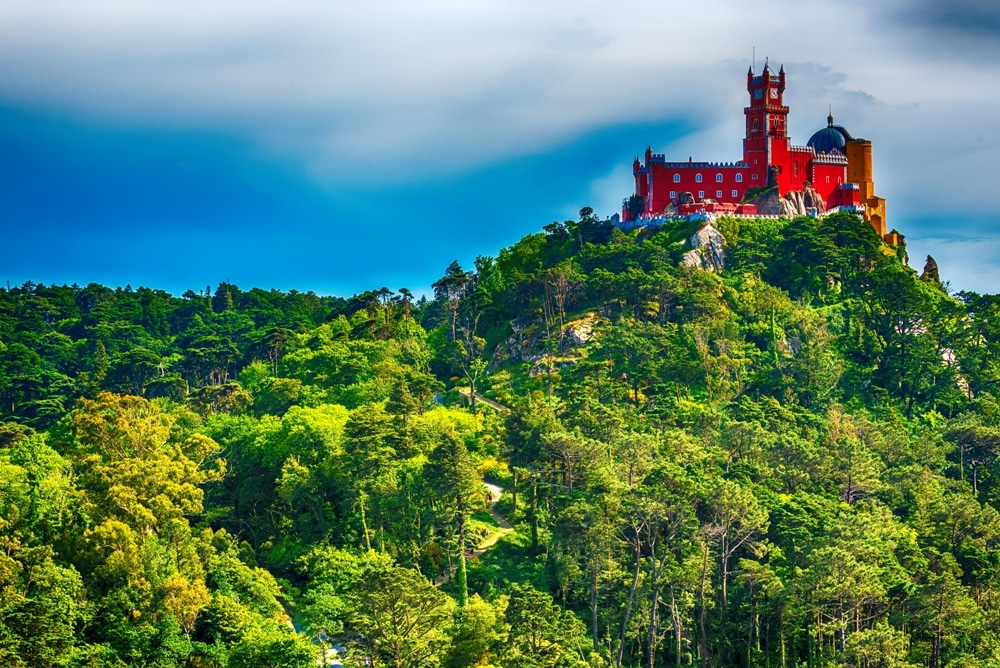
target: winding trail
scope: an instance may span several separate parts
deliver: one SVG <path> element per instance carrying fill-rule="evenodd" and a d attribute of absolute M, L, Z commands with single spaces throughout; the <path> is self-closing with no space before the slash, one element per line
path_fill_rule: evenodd
<path fill-rule="evenodd" d="M 499 526 L 500 530 L 491 534 L 478 547 L 467 552 L 467 558 L 480 556 L 495 545 L 506 535 L 514 530 L 512 524 L 495 510 L 495 506 L 502 496 L 503 491 L 501 487 L 488 483 L 483 483 L 490 494 L 489 514 Z M 455 573 L 456 566 L 451 566 L 448 571 L 433 580 L 434 586 L 439 586 L 449 581 Z"/>
<path fill-rule="evenodd" d="M 483 404 L 488 406 L 499 412 L 504 412 L 509 410 L 508 408 L 476 392 L 475 397 L 477 404 Z M 472 391 L 467 388 L 457 388 L 458 393 L 468 402 L 471 404 Z M 491 487 L 489 484 L 487 487 Z M 496 489 L 501 489 L 497 487 Z"/>

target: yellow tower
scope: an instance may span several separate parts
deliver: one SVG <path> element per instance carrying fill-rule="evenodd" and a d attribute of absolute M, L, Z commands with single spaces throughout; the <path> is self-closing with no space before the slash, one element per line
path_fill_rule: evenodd
<path fill-rule="evenodd" d="M 848 181 L 858 184 L 860 191 L 860 200 L 865 206 L 864 219 L 872 225 L 881 236 L 886 237 L 885 199 L 875 196 L 872 162 L 872 142 L 864 139 L 852 139 L 847 141 L 845 146 L 848 163 L 847 174 Z"/>

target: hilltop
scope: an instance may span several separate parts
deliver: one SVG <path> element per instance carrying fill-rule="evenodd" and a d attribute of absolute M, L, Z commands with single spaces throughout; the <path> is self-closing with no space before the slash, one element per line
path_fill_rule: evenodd
<path fill-rule="evenodd" d="M 352 666 L 584 666 L 992 665 L 1000 659 L 997 591 L 1000 559 L 1000 430 L 998 296 L 948 292 L 931 265 L 920 277 L 870 223 L 844 212 L 819 217 L 670 220 L 625 231 L 583 209 L 577 220 L 554 223 L 466 269 L 454 262 L 434 285 L 433 301 L 383 287 L 346 299 L 221 286 L 176 297 L 154 289 L 33 285 L 0 290 L 0 542 L 0 656 L 6 665 L 311 666 L 344 648 Z"/>

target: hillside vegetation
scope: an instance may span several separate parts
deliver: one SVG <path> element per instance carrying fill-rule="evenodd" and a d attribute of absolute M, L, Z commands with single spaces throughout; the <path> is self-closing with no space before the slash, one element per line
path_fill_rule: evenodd
<path fill-rule="evenodd" d="M 304 667 L 344 663 L 392 667 L 747 666 L 1000 666 L 1000 400 L 1000 296 L 948 292 L 933 275 L 920 278 L 860 218 L 839 214 L 820 219 L 719 221 L 728 242 L 726 270 L 714 273 L 682 266 L 691 224 L 622 233 L 584 208 L 578 220 L 552 224 L 466 270 L 454 262 L 434 285 L 434 300 L 382 288 L 346 299 L 220 285 L 177 297 L 152 289 L 26 285 L 0 291 L 0 666 Z M 508 532 L 489 512 L 484 480 L 506 490 L 495 509 L 515 526 Z"/>

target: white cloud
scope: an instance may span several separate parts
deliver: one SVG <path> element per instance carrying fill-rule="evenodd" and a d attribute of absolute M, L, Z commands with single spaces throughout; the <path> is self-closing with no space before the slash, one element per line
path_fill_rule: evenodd
<path fill-rule="evenodd" d="M 745 71 L 755 44 L 758 70 L 768 54 L 788 71 L 792 140 L 803 144 L 823 123 L 830 103 L 838 122 L 875 143 L 876 180 L 898 222 L 948 198 L 958 210 L 981 211 L 989 206 L 981 195 L 992 190 L 1000 143 L 994 119 L 1000 101 L 999 66 L 954 48 L 919 58 L 929 26 L 915 19 L 893 25 L 890 14 L 855 1 L 840 5 L 786 0 L 756 6 L 730 0 L 711 2 L 487 0 L 351 3 L 243 0 L 60 1 L 8 0 L 0 6 L 0 101 L 120 123 L 185 126 L 240 133 L 267 149 L 292 156 L 323 181 L 411 178 L 416 163 L 419 178 L 485 165 L 545 149 L 611 124 L 687 118 L 702 126 L 689 137 L 660 137 L 654 149 L 684 158 L 730 160 L 740 157 Z"/>

